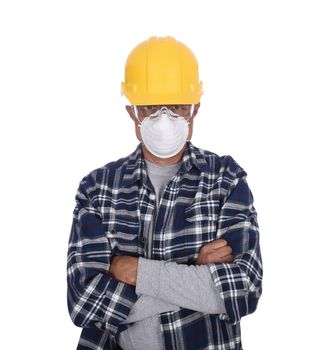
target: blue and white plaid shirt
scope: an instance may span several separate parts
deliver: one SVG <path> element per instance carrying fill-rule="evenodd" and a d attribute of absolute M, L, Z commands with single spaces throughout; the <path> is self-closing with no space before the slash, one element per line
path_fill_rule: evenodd
<path fill-rule="evenodd" d="M 192 264 L 198 256 L 200 248 L 207 243 L 220 238 L 227 240 L 233 251 L 234 263 L 212 263 L 208 264 L 219 298 L 223 299 L 227 314 L 208 314 L 184 308 L 159 314 L 162 334 L 166 350 L 199 350 L 203 349 L 242 350 L 240 326 L 241 317 L 254 312 L 262 292 L 262 263 L 259 240 L 259 230 L 256 211 L 253 205 L 253 196 L 246 180 L 247 173 L 230 155 L 221 156 L 196 147 L 188 140 L 181 167 L 166 187 L 157 212 L 155 191 L 148 177 L 140 142 L 132 154 L 93 170 L 80 181 L 75 198 L 76 202 L 69 240 L 67 258 L 67 298 L 69 314 L 74 324 L 83 327 L 77 349 L 115 350 L 120 348 L 117 342 L 118 333 L 126 329 L 128 325 L 120 323 L 126 319 L 137 298 L 135 286 L 124 283 L 113 278 L 109 271 L 112 255 L 142 256 L 150 259 L 172 261 L 185 264 Z M 155 218 L 152 250 L 148 255 L 143 234 Z"/>

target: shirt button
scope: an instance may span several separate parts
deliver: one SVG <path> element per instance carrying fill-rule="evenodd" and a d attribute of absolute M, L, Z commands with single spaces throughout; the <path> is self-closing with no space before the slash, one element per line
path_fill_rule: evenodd
<path fill-rule="evenodd" d="M 116 233 L 116 229 L 114 228 L 112 228 L 111 231 L 112 234 L 115 234 Z"/>
<path fill-rule="evenodd" d="M 143 248 L 145 241 L 145 239 L 143 235 L 140 240 L 140 244 Z"/>

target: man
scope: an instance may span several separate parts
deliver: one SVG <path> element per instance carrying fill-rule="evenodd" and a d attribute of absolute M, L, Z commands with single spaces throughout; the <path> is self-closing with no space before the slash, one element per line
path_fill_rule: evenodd
<path fill-rule="evenodd" d="M 191 143 L 193 121 L 199 110 L 203 84 L 198 79 L 198 63 L 192 51 L 182 43 L 169 37 L 152 37 L 136 46 L 127 59 L 122 92 L 131 103 L 126 108 L 135 125 L 136 136 L 140 142 L 133 153 L 92 171 L 81 179 L 77 192 L 67 258 L 68 306 L 70 316 L 75 325 L 83 327 L 77 349 L 150 349 L 194 350 L 209 349 L 242 349 L 240 326 L 241 317 L 254 312 L 262 292 L 262 263 L 256 210 L 253 205 L 253 197 L 246 180 L 247 173 L 230 155 L 223 156 L 198 148 Z"/>

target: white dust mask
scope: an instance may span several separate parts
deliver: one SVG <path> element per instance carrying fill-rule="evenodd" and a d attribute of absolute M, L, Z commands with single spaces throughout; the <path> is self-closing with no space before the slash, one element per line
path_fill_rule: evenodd
<path fill-rule="evenodd" d="M 139 125 L 143 142 L 149 151 L 156 156 L 162 158 L 168 158 L 174 156 L 182 149 L 186 142 L 189 131 L 188 127 L 189 123 L 184 117 L 174 113 L 166 107 L 164 106 L 157 111 L 144 119 Z"/>

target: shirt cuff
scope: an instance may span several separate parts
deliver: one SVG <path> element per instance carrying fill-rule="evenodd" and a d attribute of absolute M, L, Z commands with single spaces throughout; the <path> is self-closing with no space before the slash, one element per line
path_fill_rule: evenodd
<path fill-rule="evenodd" d="M 163 263 L 163 261 L 148 259 L 139 256 L 138 263 L 137 274 L 136 287 L 135 291 L 137 295 L 144 294 L 150 295 L 154 297 L 157 297 L 159 293 L 160 281 L 161 266 Z"/>

